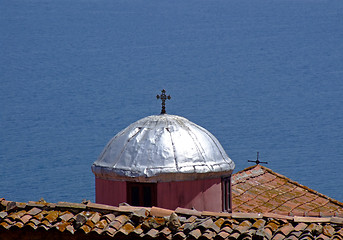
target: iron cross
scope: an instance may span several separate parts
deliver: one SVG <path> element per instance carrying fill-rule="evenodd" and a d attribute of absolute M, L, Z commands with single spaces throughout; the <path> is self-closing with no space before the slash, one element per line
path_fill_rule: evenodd
<path fill-rule="evenodd" d="M 169 94 L 168 96 L 164 93 L 166 92 L 164 88 L 161 92 L 163 93 L 160 95 L 155 96 L 158 98 L 156 99 L 161 99 L 162 101 L 162 107 L 161 114 L 165 114 L 166 113 L 165 106 L 165 102 L 167 99 L 171 99 L 171 97 Z"/>
<path fill-rule="evenodd" d="M 249 160 L 247 161 L 250 162 L 255 162 L 257 164 L 261 163 L 268 164 L 268 162 L 265 162 L 259 161 L 258 157 L 259 159 L 259 152 L 257 152 L 257 159 L 255 161 Z"/>

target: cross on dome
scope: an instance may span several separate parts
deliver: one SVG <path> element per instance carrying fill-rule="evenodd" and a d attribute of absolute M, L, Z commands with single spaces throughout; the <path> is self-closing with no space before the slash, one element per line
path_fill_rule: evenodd
<path fill-rule="evenodd" d="M 165 102 L 168 98 L 169 101 L 171 98 L 171 97 L 169 94 L 167 97 L 166 93 L 165 95 L 166 91 L 164 88 L 161 92 L 163 93 L 160 95 L 155 96 L 158 98 L 156 99 L 161 99 L 162 101 L 162 107 L 161 114 L 165 114 L 166 113 L 165 106 Z"/>

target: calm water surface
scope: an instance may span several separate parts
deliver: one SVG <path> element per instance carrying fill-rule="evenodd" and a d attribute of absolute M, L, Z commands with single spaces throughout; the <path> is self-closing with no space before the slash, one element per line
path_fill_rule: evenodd
<path fill-rule="evenodd" d="M 111 137 L 131 123 L 146 116 L 160 113 L 160 103 L 154 98 L 164 87 L 173 98 L 167 104 L 167 112 L 185 117 L 206 128 L 216 136 L 236 165 L 236 172 L 249 166 L 248 159 L 254 160 L 258 150 L 262 161 L 268 161 L 267 167 L 333 198 L 343 202 L 343 17 L 343 1 L 339 0 L 149 0 L 43 0 L 0 0 L 0 197 L 15 201 L 25 201 L 44 199 L 51 202 L 64 201 L 79 202 L 83 199 L 94 200 L 94 178 L 90 167 Z"/>

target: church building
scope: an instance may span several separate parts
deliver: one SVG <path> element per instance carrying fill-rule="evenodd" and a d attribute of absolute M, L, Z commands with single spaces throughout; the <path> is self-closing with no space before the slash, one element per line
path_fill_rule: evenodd
<path fill-rule="evenodd" d="M 134 206 L 143 206 L 148 207 L 155 206 L 163 208 L 172 209 L 179 207 L 218 212 L 225 211 L 230 212 L 232 208 L 231 191 L 231 175 L 235 166 L 234 162 L 230 159 L 217 139 L 208 131 L 183 117 L 167 114 L 165 110 L 165 101 L 171 97 L 165 94 L 165 90 L 161 90 L 163 94 L 156 96 L 162 100 L 162 110 L 160 115 L 148 116 L 133 123 L 112 138 L 92 166 L 92 170 L 95 176 L 96 194 L 96 202 L 116 206 L 124 202 Z"/>

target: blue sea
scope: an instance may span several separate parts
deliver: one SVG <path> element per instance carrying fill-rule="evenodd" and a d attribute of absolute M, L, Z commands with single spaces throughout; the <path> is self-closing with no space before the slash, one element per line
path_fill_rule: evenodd
<path fill-rule="evenodd" d="M 253 164 L 247 161 L 256 159 L 256 152 L 260 153 L 260 160 L 269 162 L 266 167 L 343 203 L 343 0 L 66 0 L 0 0 L 0 196 L 8 200 L 25 202 L 42 198 L 50 202 L 66 201 L 79 203 L 84 199 L 95 200 L 94 176 L 91 171 L 91 166 L 107 143 L 115 134 L 133 122 L 149 115 L 159 114 L 162 103 L 155 98 L 164 87 L 173 99 L 167 101 L 167 113 L 182 116 L 207 129 L 217 137 L 236 166 L 235 173 Z"/>

